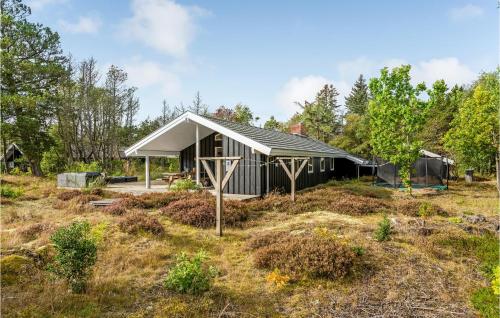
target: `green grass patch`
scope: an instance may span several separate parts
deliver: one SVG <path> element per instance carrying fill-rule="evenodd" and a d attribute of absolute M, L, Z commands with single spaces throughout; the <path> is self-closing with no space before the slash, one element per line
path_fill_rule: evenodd
<path fill-rule="evenodd" d="M 495 295 L 491 287 L 484 287 L 477 290 L 472 294 L 471 298 L 471 302 L 474 308 L 480 313 L 481 317 L 486 318 L 498 318 L 499 312 L 500 312 L 498 296 Z"/>
<path fill-rule="evenodd" d="M 480 236 L 471 235 L 461 236 L 451 236 L 437 242 L 443 246 L 451 247 L 455 253 L 461 256 L 468 257 L 472 256 L 478 259 L 481 264 L 481 269 L 486 276 L 492 280 L 494 268 L 498 265 L 499 255 L 499 240 L 494 235 L 488 234 Z"/>
<path fill-rule="evenodd" d="M 20 188 L 13 187 L 9 185 L 2 185 L 0 188 L 0 196 L 6 198 L 15 199 L 23 195 L 23 190 Z"/>

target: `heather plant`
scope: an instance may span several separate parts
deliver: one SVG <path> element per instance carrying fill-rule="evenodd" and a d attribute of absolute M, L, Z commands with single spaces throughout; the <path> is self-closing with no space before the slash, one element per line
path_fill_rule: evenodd
<path fill-rule="evenodd" d="M 380 242 L 388 240 L 390 238 L 391 230 L 391 226 L 389 218 L 385 214 L 383 218 L 378 224 L 378 227 L 375 233 L 375 239 Z"/>
<path fill-rule="evenodd" d="M 54 261 L 48 268 L 59 277 L 66 279 L 74 293 L 82 293 L 86 291 L 87 283 L 97 258 L 97 244 L 91 234 L 91 226 L 87 221 L 75 222 L 66 227 L 59 228 L 51 237 L 52 242 L 56 251 L 56 255 Z"/>
<path fill-rule="evenodd" d="M 182 293 L 197 294 L 201 293 L 209 289 L 213 279 L 217 273 L 217 269 L 212 266 L 207 266 L 205 262 L 208 258 L 207 254 L 202 250 L 201 250 L 191 258 L 184 252 L 183 252 L 177 256 L 176 263 L 170 270 L 165 280 L 165 286 L 169 289 Z"/>

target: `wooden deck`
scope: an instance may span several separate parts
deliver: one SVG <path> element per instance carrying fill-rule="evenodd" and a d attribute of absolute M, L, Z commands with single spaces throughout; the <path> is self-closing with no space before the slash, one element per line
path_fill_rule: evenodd
<path fill-rule="evenodd" d="M 146 189 L 144 181 L 138 182 L 132 182 L 109 184 L 106 188 L 106 190 L 123 193 L 129 193 L 135 195 L 140 195 L 146 193 L 156 193 L 167 192 L 169 191 L 168 186 L 165 181 L 159 180 L 151 180 L 151 189 Z M 225 193 L 224 196 L 225 199 L 238 200 L 246 200 L 259 197 L 258 195 L 234 194 L 229 194 Z M 215 196 L 215 191 L 212 189 L 207 190 Z"/>

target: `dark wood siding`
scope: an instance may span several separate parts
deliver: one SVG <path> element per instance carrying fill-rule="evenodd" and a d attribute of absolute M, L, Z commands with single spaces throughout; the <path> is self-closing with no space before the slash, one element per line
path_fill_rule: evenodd
<path fill-rule="evenodd" d="M 185 171 L 192 171 L 196 165 L 195 161 L 196 151 L 195 143 L 180 152 L 180 170 L 184 172 Z M 213 157 L 215 154 L 215 134 L 212 134 L 200 140 L 200 157 Z M 203 166 L 200 161 L 200 177 L 207 179 L 209 183 L 211 183 L 207 175 Z M 209 163 L 213 171 L 215 165 L 213 162 L 209 162 Z"/>
<path fill-rule="evenodd" d="M 307 165 L 304 167 L 296 181 L 296 191 L 314 186 L 326 182 L 334 177 L 334 170 L 332 172 L 329 158 L 325 158 L 325 171 L 320 171 L 320 157 L 313 157 L 313 173 L 308 173 Z M 270 162 L 269 181 L 270 191 L 281 191 L 290 192 L 291 190 L 289 178 L 283 168 L 275 157 L 270 157 Z M 290 170 L 290 161 L 285 161 L 285 162 Z M 299 164 L 296 164 L 298 169 Z"/>
<path fill-rule="evenodd" d="M 224 190 L 225 193 L 247 194 L 254 195 L 265 195 L 267 186 L 266 169 L 266 162 L 267 156 L 262 154 L 252 153 L 251 148 L 226 136 L 223 136 L 222 144 L 223 150 L 223 156 L 241 156 L 242 158 L 229 180 Z M 325 158 L 325 171 L 320 171 L 320 157 L 314 157 L 313 160 L 314 169 L 313 173 L 308 173 L 307 166 L 302 170 L 296 182 L 296 189 L 299 190 L 327 182 L 335 177 L 339 178 L 342 174 L 340 170 L 345 169 L 344 162 L 338 162 L 335 158 L 335 170 L 331 171 L 330 158 Z M 290 192 L 290 180 L 281 166 L 275 157 L 269 157 L 269 190 L 272 191 L 276 190 L 281 191 Z M 195 144 L 192 145 L 181 151 L 180 157 L 181 171 L 191 171 L 195 166 Z M 200 156 L 209 157 L 215 156 L 215 134 L 208 136 L 200 141 Z M 201 166 L 200 177 L 208 179 L 203 166 Z M 225 170 L 229 168 L 224 161 Z M 213 161 L 210 166 L 214 169 Z M 288 160 L 288 166 L 291 166 Z"/>
<path fill-rule="evenodd" d="M 265 162 L 262 162 L 262 155 L 257 153 L 253 153 L 251 148 L 226 136 L 223 136 L 223 156 L 241 156 L 242 158 L 229 180 L 224 190 L 225 193 L 232 193 L 258 195 L 262 195 L 265 194 L 265 188 L 262 187 L 262 169 L 261 165 Z M 230 168 L 224 163 L 225 170 L 226 169 Z"/>

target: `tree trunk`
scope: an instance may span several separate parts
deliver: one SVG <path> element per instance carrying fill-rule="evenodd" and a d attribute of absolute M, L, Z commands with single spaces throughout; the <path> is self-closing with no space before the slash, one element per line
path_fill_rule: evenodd
<path fill-rule="evenodd" d="M 500 196 L 500 152 L 497 152 L 496 157 L 496 173 L 497 189 Z"/>
<path fill-rule="evenodd" d="M 43 175 L 43 173 L 41 169 L 40 162 L 37 160 L 30 160 L 30 165 L 32 173 L 33 176 L 42 177 Z"/>

